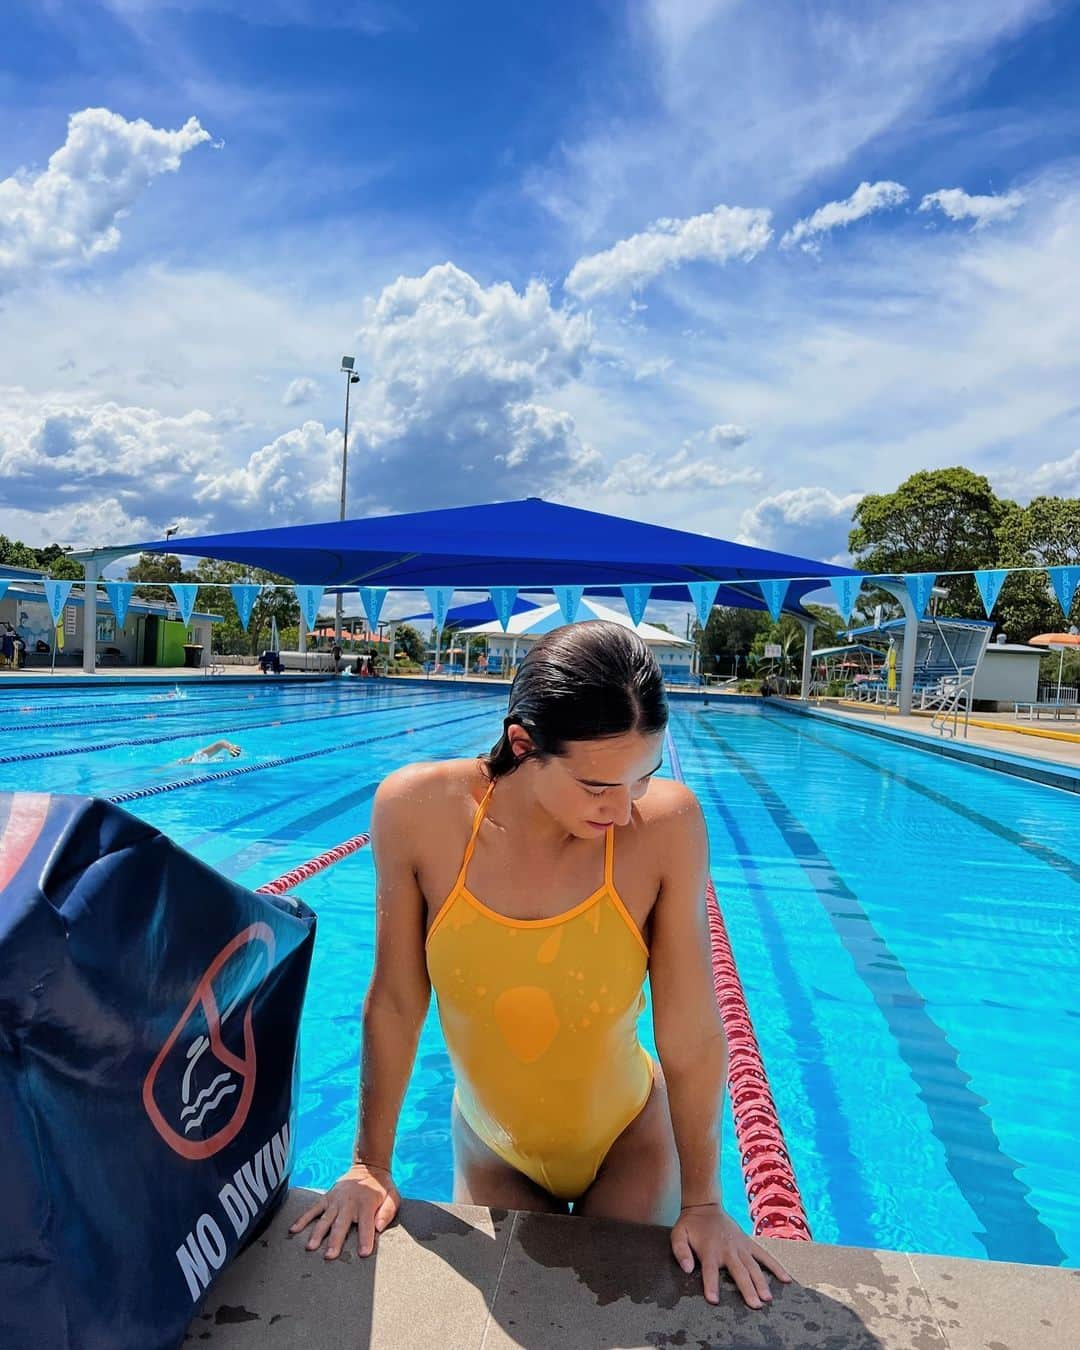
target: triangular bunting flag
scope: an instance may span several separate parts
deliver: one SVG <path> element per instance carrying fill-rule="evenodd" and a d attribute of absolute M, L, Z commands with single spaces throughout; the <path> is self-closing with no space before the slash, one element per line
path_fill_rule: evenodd
<path fill-rule="evenodd" d="M 319 609 L 326 588 L 316 584 L 298 584 L 294 587 L 306 626 L 309 632 L 316 627 Z"/>
<path fill-rule="evenodd" d="M 445 624 L 453 595 L 454 588 L 449 586 L 424 587 L 425 594 L 428 600 L 433 619 L 433 627 L 435 631 L 441 632 Z"/>
<path fill-rule="evenodd" d="M 984 607 L 985 614 L 989 618 L 1002 588 L 1004 581 L 1008 574 L 1008 569 L 987 569 L 975 571 L 973 575 Z"/>
<path fill-rule="evenodd" d="M 635 627 L 639 626 L 642 621 L 644 613 L 651 591 L 651 586 L 640 585 L 625 585 L 620 588 Z"/>
<path fill-rule="evenodd" d="M 907 586 L 913 601 L 918 619 L 924 618 L 927 605 L 936 580 L 936 574 L 922 573 L 906 575 Z"/>
<path fill-rule="evenodd" d="M 504 632 L 508 631 L 509 623 L 513 613 L 513 607 L 517 597 L 517 587 L 496 587 L 489 589 L 489 595 L 495 610 L 496 616 Z"/>
<path fill-rule="evenodd" d="M 115 617 L 117 628 L 124 629 L 126 617 L 135 583 L 121 582 L 104 582 L 104 588 Z"/>
<path fill-rule="evenodd" d="M 387 594 L 387 588 L 375 587 L 358 587 L 358 593 L 368 626 L 373 633 L 376 631 L 384 601 Z"/>
<path fill-rule="evenodd" d="M 783 604 L 790 584 L 790 580 L 768 579 L 758 583 L 771 616 L 775 623 L 779 621 Z"/>
<path fill-rule="evenodd" d="M 230 584 L 230 591 L 236 607 L 239 620 L 244 631 L 247 631 L 254 604 L 261 594 L 262 586 L 254 583 Z"/>
<path fill-rule="evenodd" d="M 71 580 L 63 580 L 45 579 L 44 584 L 46 598 L 54 626 L 59 621 L 73 584 Z"/>
<path fill-rule="evenodd" d="M 1047 568 L 1053 589 L 1066 618 L 1069 616 L 1077 588 L 1080 583 L 1080 566 L 1057 566 Z"/>
<path fill-rule="evenodd" d="M 551 587 L 558 603 L 564 621 L 568 624 L 575 622 L 580 605 L 584 590 L 584 586 L 563 585 Z"/>
<path fill-rule="evenodd" d="M 189 623 L 193 611 L 198 589 L 198 583 L 170 583 L 179 611 L 181 620 L 185 625 Z"/>
<path fill-rule="evenodd" d="M 702 627 L 706 626 L 713 607 L 718 589 L 718 583 L 713 581 L 687 583 L 687 588 L 690 594 L 691 600 L 695 606 L 699 623 Z"/>
<path fill-rule="evenodd" d="M 862 583 L 862 578 L 855 576 L 830 578 L 830 585 L 840 613 L 845 623 L 849 623 L 858 598 Z"/>

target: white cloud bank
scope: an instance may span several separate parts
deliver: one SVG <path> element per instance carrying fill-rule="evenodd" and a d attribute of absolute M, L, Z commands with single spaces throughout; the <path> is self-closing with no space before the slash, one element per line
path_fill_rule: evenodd
<path fill-rule="evenodd" d="M 691 492 L 714 491 L 730 486 L 755 484 L 761 482 L 762 474 L 753 467 L 729 468 L 708 459 L 693 458 L 689 448 L 684 447 L 673 454 L 651 456 L 644 454 L 634 454 L 619 460 L 603 484 L 604 490 L 635 496 L 652 495 L 659 492 Z"/>
<path fill-rule="evenodd" d="M 282 400 L 284 406 L 297 406 L 312 400 L 318 392 L 318 384 L 313 380 L 306 377 L 298 377 L 290 381 L 283 395 Z"/>
<path fill-rule="evenodd" d="M 1018 191 L 997 195 L 971 195 L 959 188 L 941 190 L 925 195 L 920 203 L 918 210 L 923 213 L 938 207 L 950 220 L 957 221 L 969 219 L 974 221 L 973 229 L 979 229 L 996 222 L 1007 220 L 1013 216 L 1025 200 L 1024 194 Z"/>
<path fill-rule="evenodd" d="M 872 183 L 863 181 L 846 200 L 828 202 L 808 217 L 800 220 L 781 238 L 780 247 L 786 250 L 797 245 L 807 252 L 816 252 L 821 236 L 839 227 L 845 227 L 876 212 L 897 207 L 908 199 L 908 190 L 902 185 L 888 179 Z"/>
<path fill-rule="evenodd" d="M 839 495 L 823 487 L 809 486 L 785 490 L 764 498 L 743 514 L 738 538 L 740 542 L 823 561 L 848 561 L 847 540 L 853 511 L 863 495 L 860 491 Z"/>
<path fill-rule="evenodd" d="M 691 261 L 706 261 L 722 264 L 732 259 L 751 260 L 767 246 L 772 236 L 769 211 L 719 205 L 710 212 L 680 220 L 664 218 L 656 221 L 644 231 L 619 241 L 611 248 L 577 260 L 564 282 L 565 290 L 583 300 L 589 300 L 607 292 L 624 289 L 639 289 L 667 270 Z"/>
<path fill-rule="evenodd" d="M 89 108 L 70 116 L 65 144 L 51 155 L 46 169 L 35 175 L 24 169 L 0 182 L 0 284 L 19 282 L 37 270 L 81 264 L 117 248 L 121 237 L 117 224 L 157 175 L 178 170 L 183 156 L 210 137 L 193 116 L 177 131 L 158 130 L 142 119 L 130 121 L 104 108 Z"/>

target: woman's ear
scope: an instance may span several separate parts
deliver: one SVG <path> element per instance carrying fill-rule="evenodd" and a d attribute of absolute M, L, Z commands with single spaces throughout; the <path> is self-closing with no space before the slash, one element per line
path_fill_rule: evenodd
<path fill-rule="evenodd" d="M 506 729 L 506 736 L 515 759 L 519 760 L 534 750 L 534 744 L 528 732 L 519 724 L 511 724 Z"/>

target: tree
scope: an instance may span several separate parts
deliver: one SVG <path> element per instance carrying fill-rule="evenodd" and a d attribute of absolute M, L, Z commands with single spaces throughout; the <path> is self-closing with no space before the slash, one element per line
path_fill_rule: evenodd
<path fill-rule="evenodd" d="M 0 564 L 15 567 L 33 569 L 37 567 L 36 551 L 18 540 L 13 540 L 4 535 L 0 534 Z"/>
<path fill-rule="evenodd" d="M 999 566 L 1028 567 L 1074 566 L 1080 564 L 1080 500 L 1055 497 L 1034 498 L 1025 508 L 1009 503 L 998 531 Z M 1065 630 L 1071 624 L 1080 625 L 1080 595 L 1075 599 L 1069 615 L 1065 617 L 1044 573 L 1038 572 L 1014 572 L 1006 580 L 995 612 L 1004 631 L 1013 641 L 1024 641 L 1040 633 Z"/>
<path fill-rule="evenodd" d="M 168 584 L 197 580 L 195 572 L 183 572 L 179 555 L 143 553 L 136 564 L 129 567 L 126 576 L 127 580 L 142 583 L 135 588 L 133 595 L 155 603 L 168 602 L 174 599 Z"/>
<path fill-rule="evenodd" d="M 999 548 L 998 532 L 1011 504 L 998 499 L 986 478 L 961 467 L 913 473 L 891 494 L 866 494 L 855 508 L 848 545 L 860 570 L 873 573 L 925 572 L 938 574 L 995 567 Z M 938 609 L 943 615 L 968 616 L 982 612 L 977 590 L 971 578 L 954 576 L 942 580 L 951 592 Z M 860 600 L 860 613 L 872 608 L 878 596 L 864 593 Z"/>
<path fill-rule="evenodd" d="M 401 624 L 396 627 L 395 644 L 395 650 L 404 652 L 409 660 L 418 664 L 422 664 L 424 659 L 424 642 L 419 631 L 409 624 Z"/>
<path fill-rule="evenodd" d="M 723 606 L 713 606 L 704 629 L 696 623 L 693 631 L 702 660 L 702 670 L 710 673 L 735 674 L 740 663 L 750 650 L 763 619 L 768 620 L 769 616 L 759 611 Z"/>

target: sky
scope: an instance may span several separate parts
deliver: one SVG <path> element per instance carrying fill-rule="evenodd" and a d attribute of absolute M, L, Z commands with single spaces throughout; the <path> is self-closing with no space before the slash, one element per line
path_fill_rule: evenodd
<path fill-rule="evenodd" d="M 852 509 L 864 492 L 889 492 L 913 471 L 963 463 L 1015 500 L 1080 492 L 1080 4 L 1038 0 L 551 0 L 541 4 L 384 0 L 6 0 L 0 81 L 0 532 L 40 545 L 98 546 L 182 534 L 337 518 L 344 411 L 343 353 L 357 358 L 350 408 L 348 514 L 357 516 L 535 495 L 821 559 L 845 561 Z"/>

